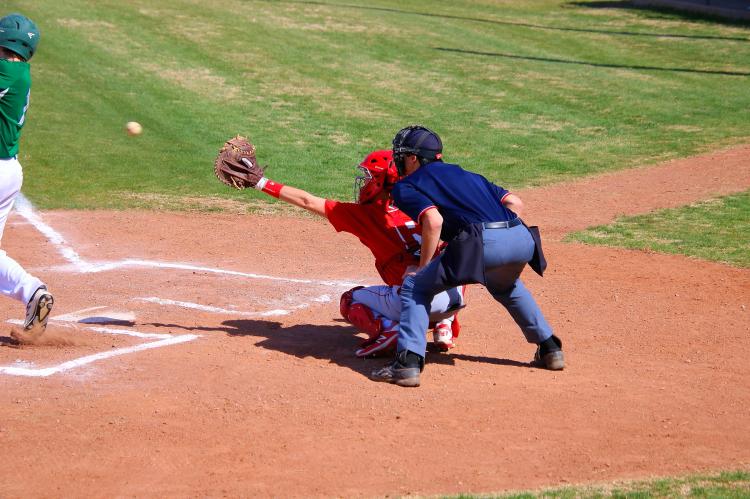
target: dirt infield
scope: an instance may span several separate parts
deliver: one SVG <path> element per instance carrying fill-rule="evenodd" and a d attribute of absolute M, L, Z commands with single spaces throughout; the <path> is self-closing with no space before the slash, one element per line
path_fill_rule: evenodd
<path fill-rule="evenodd" d="M 544 280 L 529 272 L 524 278 L 566 346 L 567 369 L 557 374 L 528 366 L 534 349 L 479 285 L 471 288 L 458 347 L 449 354 L 430 354 L 420 389 L 405 389 L 369 381 L 366 374 L 384 361 L 356 359 L 352 353 L 360 338 L 338 318 L 338 294 L 356 283 L 377 283 L 371 256 L 351 236 L 336 234 L 325 221 L 304 218 L 133 212 L 22 212 L 12 215 L 4 236 L 4 249 L 48 283 L 57 297 L 47 345 L 19 346 L 10 338 L 11 323 L 0 337 L 0 456 L 6 471 L 0 481 L 0 497 L 225 496 L 380 496 L 499 491 L 750 467 L 750 371 L 744 346 L 750 332 L 750 271 L 688 258 L 560 242 L 565 233 L 616 218 L 750 188 L 750 145 L 711 154 L 519 193 L 528 206 L 527 221 L 541 225 L 551 266 Z M 0 308 L 7 318 L 22 318 L 21 306 L 4 298 Z"/>

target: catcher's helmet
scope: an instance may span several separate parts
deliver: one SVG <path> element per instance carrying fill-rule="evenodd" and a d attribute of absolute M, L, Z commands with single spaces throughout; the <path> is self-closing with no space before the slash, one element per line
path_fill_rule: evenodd
<path fill-rule="evenodd" d="M 398 132 L 393 140 L 393 159 L 400 175 L 404 175 L 404 160 L 405 156 L 411 154 L 416 155 L 422 165 L 442 158 L 442 143 L 440 137 L 433 131 L 421 125 L 411 125 L 402 129 Z"/>
<path fill-rule="evenodd" d="M 362 204 L 368 203 L 384 190 L 390 190 L 397 180 L 399 176 L 396 168 L 393 162 L 393 155 L 391 150 L 379 150 L 374 151 L 367 155 L 357 168 L 361 171 L 361 174 L 355 178 L 354 193 L 355 202 Z"/>
<path fill-rule="evenodd" d="M 39 31 L 35 23 L 26 17 L 20 14 L 10 14 L 0 19 L 0 47 L 3 47 L 17 54 L 27 62 L 34 55 L 40 35 Z"/>

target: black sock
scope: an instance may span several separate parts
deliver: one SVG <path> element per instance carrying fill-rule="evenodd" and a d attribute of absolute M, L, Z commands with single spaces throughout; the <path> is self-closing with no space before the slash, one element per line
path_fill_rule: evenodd
<path fill-rule="evenodd" d="M 540 343 L 539 342 L 540 350 L 540 355 L 544 355 L 548 353 L 557 351 L 561 350 L 561 348 L 557 341 L 556 337 L 554 335 L 549 338 Z"/>
<path fill-rule="evenodd" d="M 404 365 L 411 368 L 414 367 L 421 367 L 423 364 L 423 357 L 411 351 L 407 351 L 404 360 L 405 360 Z"/>

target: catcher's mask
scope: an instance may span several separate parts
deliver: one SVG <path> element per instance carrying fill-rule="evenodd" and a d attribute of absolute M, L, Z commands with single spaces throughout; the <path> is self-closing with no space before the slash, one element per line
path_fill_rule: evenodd
<path fill-rule="evenodd" d="M 411 154 L 416 155 L 421 165 L 438 160 L 442 159 L 442 143 L 440 137 L 433 131 L 421 125 L 411 125 L 402 129 L 398 132 L 393 140 L 393 159 L 398 171 L 399 175 L 405 175 L 405 156 Z"/>
<path fill-rule="evenodd" d="M 399 176 L 393 161 L 393 155 L 391 150 L 379 150 L 370 153 L 365 158 L 357 167 L 362 173 L 355 178 L 354 191 L 354 197 L 356 203 L 363 204 L 370 202 L 384 190 L 390 190 L 397 180 Z"/>
<path fill-rule="evenodd" d="M 37 46 L 40 35 L 39 31 L 35 23 L 26 17 L 20 14 L 10 14 L 0 19 L 0 47 L 3 47 L 17 54 L 27 62 L 33 56 Z"/>

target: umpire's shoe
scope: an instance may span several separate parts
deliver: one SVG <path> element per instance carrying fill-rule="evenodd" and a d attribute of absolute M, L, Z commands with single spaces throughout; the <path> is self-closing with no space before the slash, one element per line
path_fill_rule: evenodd
<path fill-rule="evenodd" d="M 26 307 L 26 316 L 24 324 L 24 331 L 34 330 L 40 332 L 45 330 L 54 301 L 52 294 L 50 294 L 45 286 L 41 286 L 33 294 Z"/>
<path fill-rule="evenodd" d="M 424 358 L 407 350 L 403 350 L 397 353 L 393 362 L 377 370 L 371 371 L 370 380 L 390 383 L 406 387 L 416 387 L 420 386 L 420 374 L 424 367 Z"/>
<path fill-rule="evenodd" d="M 539 367 L 543 367 L 549 370 L 563 370 L 565 365 L 563 352 L 562 351 L 562 343 L 560 339 L 553 335 L 550 338 L 539 344 L 535 355 L 533 364 Z"/>

